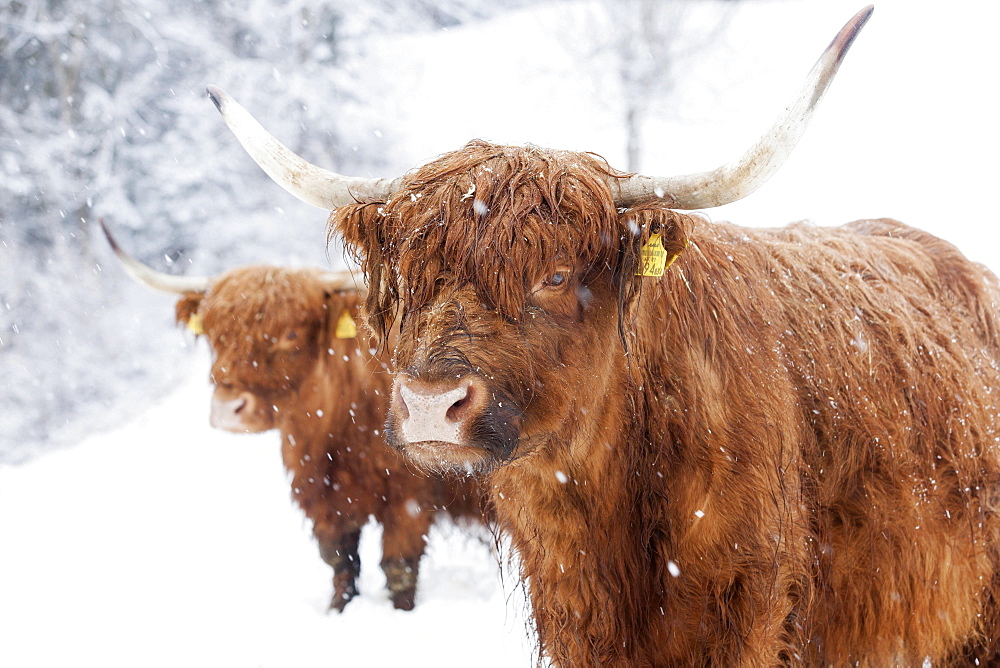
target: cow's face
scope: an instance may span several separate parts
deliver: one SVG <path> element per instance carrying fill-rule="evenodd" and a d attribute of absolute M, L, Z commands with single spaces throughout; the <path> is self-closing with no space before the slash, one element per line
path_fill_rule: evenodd
<path fill-rule="evenodd" d="M 211 412 L 211 426 L 237 432 L 257 432 L 279 427 L 292 411 L 303 409 L 295 404 L 299 391 L 315 370 L 320 355 L 327 351 L 325 343 L 329 329 L 331 296 L 309 270 L 297 271 L 265 267 L 249 267 L 229 272 L 213 283 L 207 295 L 186 295 L 177 304 L 177 318 L 208 339 L 214 355 L 211 378 L 215 387 Z"/>
<path fill-rule="evenodd" d="M 340 208 L 331 218 L 331 232 L 340 232 L 357 253 L 369 278 L 368 319 L 377 335 L 386 335 L 397 312 L 401 317 L 395 360 L 396 376 L 386 434 L 388 441 L 430 469 L 488 470 L 507 461 L 527 455 L 588 411 L 597 390 L 624 373 L 623 332 L 641 280 L 635 276 L 642 246 L 652 230 L 661 229 L 674 256 L 683 245 L 683 233 L 672 212 L 661 208 L 619 215 L 606 182 L 611 170 L 589 155 L 473 144 L 421 169 L 388 202 Z"/>

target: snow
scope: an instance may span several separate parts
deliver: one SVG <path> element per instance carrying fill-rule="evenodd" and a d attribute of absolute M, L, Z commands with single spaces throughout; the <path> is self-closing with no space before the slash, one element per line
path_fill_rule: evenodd
<path fill-rule="evenodd" d="M 203 377 L 189 381 L 168 398 L 117 431 L 83 440 L 79 445 L 43 456 L 25 466 L 0 468 L 0 528 L 5 546 L 0 553 L 0 665 L 9 666 L 387 666 L 402 665 L 420 656 L 439 665 L 459 665 L 472 655 L 481 666 L 530 665 L 532 645 L 525 631 L 523 598 L 509 578 L 504 588 L 488 532 L 473 536 L 448 523 L 433 530 L 421 569 L 416 611 L 393 610 L 380 569 L 379 529 L 371 524 L 362 535 L 360 593 L 340 615 L 326 612 L 331 590 L 331 570 L 320 560 L 306 521 L 291 501 L 275 433 L 241 436 L 208 429 L 209 386 Z"/>
<path fill-rule="evenodd" d="M 331 572 L 320 560 L 306 523 L 289 498 L 275 433 L 239 437 L 208 428 L 207 351 L 189 344 L 192 370 L 176 391 L 149 409 L 137 408 L 143 387 L 134 387 L 133 421 L 16 466 L 0 464 L 0 666 L 393 666 L 417 662 L 437 665 L 530 666 L 533 644 L 525 629 L 525 604 L 511 574 L 501 575 L 497 557 L 484 542 L 449 526 L 433 531 L 422 569 L 416 611 L 393 611 L 378 567 L 378 530 L 370 526 L 363 539 L 361 595 L 340 615 L 326 613 Z M 804 218 L 831 225 L 862 217 L 892 216 L 951 240 L 969 256 L 1000 270 L 994 197 L 1000 139 L 992 81 L 999 49 L 992 33 L 1000 18 L 1000 4 L 957 0 L 943 10 L 937 2 L 877 0 L 874 17 L 859 37 L 807 133 L 782 170 L 751 197 L 707 214 L 749 225 L 778 225 Z M 374 35 L 366 49 L 370 84 L 384 103 L 369 113 L 384 127 L 385 141 L 401 141 L 393 157 L 400 172 L 475 138 L 597 152 L 616 165 L 624 164 L 625 144 L 610 67 L 575 46 L 583 42 L 584 3 L 570 3 L 519 12 L 437 33 Z M 739 155 L 778 114 L 834 32 L 863 4 L 860 0 L 803 1 L 761 0 L 741 5 L 720 41 L 677 84 L 671 111 L 647 121 L 643 171 L 662 175 L 711 169 Z M 272 98 L 240 99 L 267 127 Z M 314 211 L 303 243 L 320 245 L 324 212 Z M 302 211 L 276 185 L 271 194 L 274 211 Z M 145 327 L 171 328 L 172 300 L 158 294 L 164 318 Z"/>

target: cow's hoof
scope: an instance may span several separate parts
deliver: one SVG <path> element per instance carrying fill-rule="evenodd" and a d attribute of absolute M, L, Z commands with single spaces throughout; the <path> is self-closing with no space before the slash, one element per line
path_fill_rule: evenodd
<path fill-rule="evenodd" d="M 419 557 L 407 559 L 402 558 L 383 560 L 381 565 L 387 579 L 387 584 L 394 608 L 402 610 L 410 610 L 414 608 L 417 583 Z"/>
<path fill-rule="evenodd" d="M 415 606 L 415 589 L 411 589 L 411 590 L 399 592 L 393 592 L 391 595 L 393 606 L 396 609 L 407 611 L 413 610 Z"/>
<path fill-rule="evenodd" d="M 342 612 L 346 606 L 358 593 L 357 587 L 353 579 L 348 580 L 345 578 L 334 577 L 334 592 L 329 607 L 330 611 Z"/>

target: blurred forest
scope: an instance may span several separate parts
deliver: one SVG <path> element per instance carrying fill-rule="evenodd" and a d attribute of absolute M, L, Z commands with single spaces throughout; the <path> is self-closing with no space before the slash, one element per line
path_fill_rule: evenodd
<path fill-rule="evenodd" d="M 117 425 L 103 423 L 110 414 L 120 421 L 165 392 L 188 370 L 189 359 L 172 324 L 171 302 L 131 283 L 114 263 L 96 221 L 103 216 L 127 250 L 162 272 L 213 274 L 243 263 L 337 264 L 343 261 L 338 248 L 323 254 L 323 216 L 312 209 L 279 209 L 273 204 L 276 189 L 234 141 L 204 93 L 206 83 L 218 84 L 237 98 L 268 98 L 268 128 L 306 158 L 340 172 L 378 176 L 393 162 L 391 133 L 370 110 L 377 95 L 359 69 L 370 33 L 440 30 L 527 4 L 526 0 L 378 0 L 360 3 L 349 0 L 180 0 L 170 3 L 118 0 L 13 0 L 0 7 L 0 463 L 24 461 L 51 444 L 71 442 L 88 431 Z M 316 243 L 306 244 L 286 230 L 308 215 Z"/>
<path fill-rule="evenodd" d="M 191 354 L 194 338 L 173 323 L 173 299 L 132 283 L 117 264 L 96 224 L 103 217 L 129 252 L 162 272 L 210 275 L 247 263 L 336 266 L 346 261 L 338 245 L 325 248 L 325 213 L 296 201 L 273 184 L 243 152 L 206 96 L 205 85 L 216 84 L 247 105 L 277 137 L 315 164 L 358 176 L 396 175 L 474 137 L 597 151 L 615 166 L 672 173 L 716 167 L 757 137 L 835 29 L 859 7 L 857 1 L 734 0 L 319 0 L 177 0 L 10 0 L 0 4 L 0 465 L 15 463 L 127 421 L 190 376 L 205 358 Z M 994 5 L 966 0 L 942 13 L 936 3 L 883 0 L 816 122 L 777 180 L 748 199 L 714 211 L 712 216 L 754 225 L 782 224 L 805 216 L 824 224 L 886 214 L 950 239 L 973 258 L 995 268 L 998 239 L 989 205 L 996 171 L 997 128 L 985 72 L 998 56 L 987 34 L 999 13 Z M 958 34 L 945 48 L 926 48 Z"/>

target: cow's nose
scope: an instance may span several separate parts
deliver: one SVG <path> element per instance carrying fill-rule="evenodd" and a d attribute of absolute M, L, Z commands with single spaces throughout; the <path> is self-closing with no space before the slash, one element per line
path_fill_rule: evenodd
<path fill-rule="evenodd" d="M 248 392 L 241 392 L 235 398 L 224 399 L 217 393 L 213 396 L 210 414 L 210 425 L 214 428 L 232 431 L 243 432 L 248 430 L 247 418 L 254 412 L 256 401 L 254 395 Z"/>
<path fill-rule="evenodd" d="M 435 441 L 458 444 L 464 441 L 464 428 L 474 417 L 479 390 L 471 379 L 464 379 L 450 385 L 430 384 L 412 379 L 399 378 L 396 384 L 397 409 L 400 420 L 400 435 L 409 442 Z"/>

